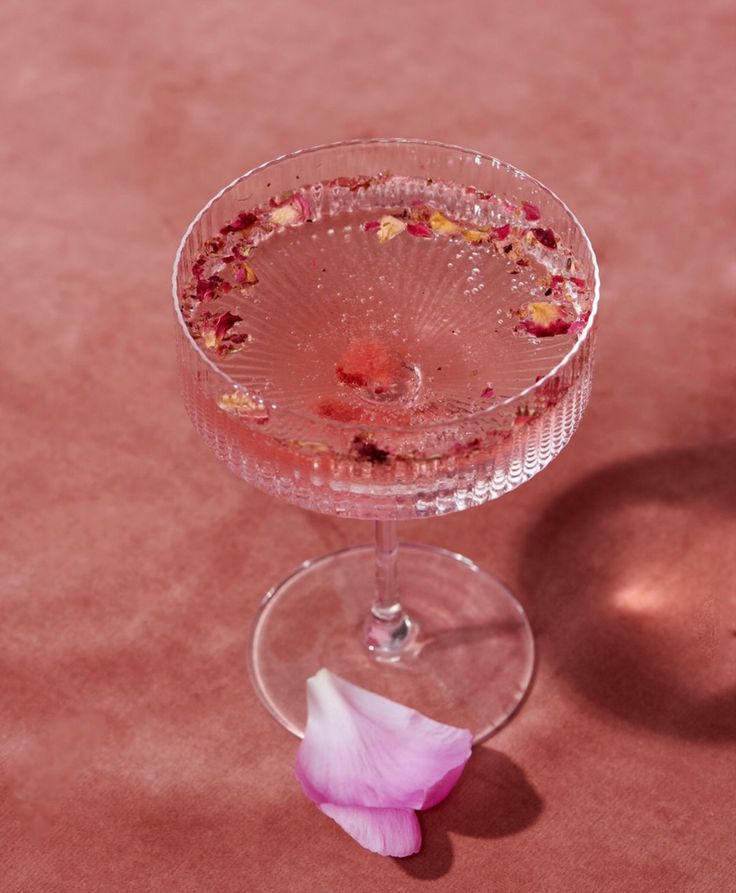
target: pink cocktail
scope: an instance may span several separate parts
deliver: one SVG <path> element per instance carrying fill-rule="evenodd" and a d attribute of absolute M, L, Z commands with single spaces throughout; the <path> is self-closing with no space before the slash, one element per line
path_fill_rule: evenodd
<path fill-rule="evenodd" d="M 267 707 L 289 729 L 300 735 L 305 718 L 304 680 L 321 667 L 483 737 L 507 719 L 525 694 L 533 667 L 533 639 L 521 606 L 499 581 L 463 557 L 428 547 L 396 544 L 395 521 L 466 509 L 502 495 L 541 470 L 568 443 L 589 396 L 598 288 L 596 261 L 584 232 L 567 208 L 539 182 L 492 158 L 453 147 L 401 140 L 378 140 L 319 147 L 269 162 L 235 181 L 211 201 L 190 226 L 178 254 L 174 282 L 185 402 L 198 432 L 235 473 L 268 492 L 315 511 L 376 521 L 376 547 L 356 547 L 303 564 L 265 597 L 255 626 L 251 665 L 257 690 Z"/>

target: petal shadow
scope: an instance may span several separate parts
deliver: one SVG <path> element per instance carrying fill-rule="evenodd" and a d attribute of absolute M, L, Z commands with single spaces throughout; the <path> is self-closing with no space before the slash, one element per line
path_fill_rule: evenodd
<path fill-rule="evenodd" d="M 446 874 L 453 864 L 453 852 L 450 834 L 457 834 L 468 837 L 491 839 L 517 834 L 534 823 L 543 810 L 543 801 L 520 767 L 507 756 L 487 746 L 477 746 L 456 788 L 445 801 L 433 809 L 419 813 L 423 834 L 423 847 L 419 854 L 398 861 L 398 865 L 411 877 L 424 880 L 434 880 Z"/>

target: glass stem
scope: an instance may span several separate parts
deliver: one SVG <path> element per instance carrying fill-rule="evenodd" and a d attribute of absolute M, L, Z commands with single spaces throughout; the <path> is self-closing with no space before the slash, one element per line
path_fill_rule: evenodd
<path fill-rule="evenodd" d="M 395 661 L 399 659 L 415 636 L 417 627 L 404 611 L 400 602 L 397 575 L 398 539 L 395 521 L 375 521 L 375 580 L 374 599 L 366 625 L 365 634 L 365 644 L 377 659 Z"/>

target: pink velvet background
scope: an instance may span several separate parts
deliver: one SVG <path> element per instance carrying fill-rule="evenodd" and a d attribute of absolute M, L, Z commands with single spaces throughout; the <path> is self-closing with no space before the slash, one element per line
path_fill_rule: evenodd
<path fill-rule="evenodd" d="M 6 0 L 0 9 L 0 48 L 3 60 L 0 216 L 3 256 L 1 380 L 0 667 L 0 888 L 8 893 L 47 891 L 468 891 L 723 891 L 735 889 L 736 711 L 734 584 L 736 577 L 735 134 L 735 6 L 726 0 L 527 3 L 299 0 L 256 2 L 53 2 Z M 291 772 L 297 743 L 268 717 L 251 690 L 244 665 L 249 627 L 259 596 L 298 561 L 370 536 L 368 525 L 313 515 L 268 498 L 232 477 L 201 446 L 179 404 L 168 275 L 180 234 L 205 199 L 243 170 L 286 150 L 345 137 L 415 135 L 464 144 L 509 160 L 546 182 L 572 206 L 588 229 L 601 261 L 604 299 L 596 386 L 587 416 L 569 449 L 542 475 L 496 504 L 441 519 L 407 524 L 402 536 L 450 547 L 497 571 L 523 597 L 538 635 L 539 663 L 534 690 L 518 717 L 476 753 L 453 797 L 422 817 L 425 850 L 407 861 L 384 860 L 360 849 L 302 796 Z"/>

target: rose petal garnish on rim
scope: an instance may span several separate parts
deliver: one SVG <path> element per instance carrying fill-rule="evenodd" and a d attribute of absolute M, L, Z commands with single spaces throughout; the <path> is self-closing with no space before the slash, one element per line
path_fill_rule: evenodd
<path fill-rule="evenodd" d="M 304 737 L 299 748 L 295 770 L 305 794 L 361 843 L 385 855 L 408 855 L 419 847 L 418 829 L 403 812 L 432 807 L 445 798 L 456 783 L 471 753 L 471 732 L 434 721 L 412 709 L 349 683 L 325 669 L 321 670 L 307 681 L 308 719 Z"/>

